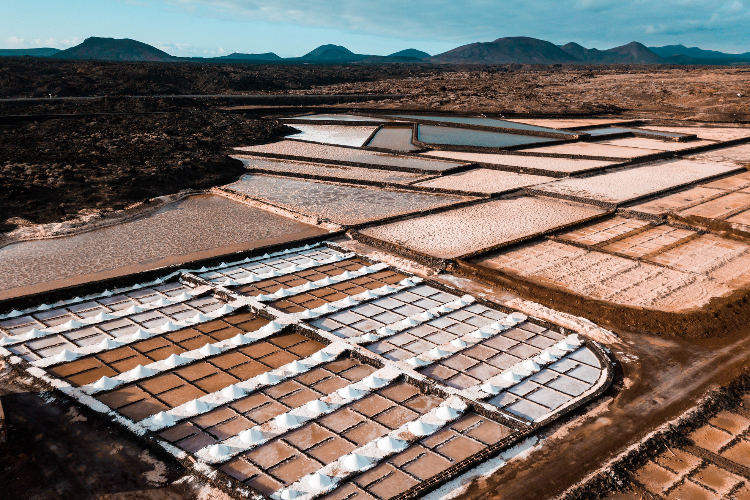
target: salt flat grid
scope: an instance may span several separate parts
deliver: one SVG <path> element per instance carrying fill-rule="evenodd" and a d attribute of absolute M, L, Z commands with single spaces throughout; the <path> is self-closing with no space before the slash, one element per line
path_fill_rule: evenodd
<path fill-rule="evenodd" d="M 3 356 L 22 355 L 31 372 L 88 405 L 104 404 L 108 413 L 133 429 L 143 429 L 175 454 L 187 453 L 218 468 L 244 485 L 276 498 L 291 488 L 303 498 L 315 498 L 332 491 L 361 491 L 380 499 L 419 490 L 425 481 L 517 435 L 523 422 L 543 421 L 601 387 L 609 368 L 601 365 L 595 377 L 587 372 L 595 348 L 575 335 L 567 336 L 538 326 L 519 313 L 511 314 L 476 303 L 475 299 L 324 245 L 318 245 L 192 271 L 195 279 L 174 280 L 84 297 L 66 303 L 19 311 L 0 317 Z M 462 390 L 437 381 L 415 384 L 421 369 L 446 362 L 485 341 L 529 331 L 548 332 L 544 343 L 525 339 L 538 347 L 502 373 Z M 373 281 L 319 306 L 288 314 L 274 306 L 298 290 L 308 292 L 363 278 Z M 375 338 L 398 342 L 397 336 L 411 335 L 421 323 L 433 347 L 426 351 L 415 350 L 411 359 L 394 361 L 371 350 Z M 67 344 L 91 328 L 101 331 L 85 346 Z M 133 324 L 120 336 L 109 325 L 123 319 Z M 535 374 L 539 374 L 533 388 L 508 392 Z M 54 339 L 55 351 L 34 344 L 38 339 Z M 247 296 L 237 292 L 245 286 L 260 286 Z M 586 389 L 573 396 L 570 385 L 585 384 Z M 573 365 L 559 365 L 568 358 Z"/>

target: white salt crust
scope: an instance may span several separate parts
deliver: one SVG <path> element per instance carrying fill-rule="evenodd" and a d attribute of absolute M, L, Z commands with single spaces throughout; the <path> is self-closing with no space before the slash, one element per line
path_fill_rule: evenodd
<path fill-rule="evenodd" d="M 468 152 L 441 151 L 430 151 L 422 154 L 428 156 L 461 161 L 482 163 L 486 164 L 543 170 L 555 172 L 571 173 L 613 165 L 617 162 L 598 160 L 558 158 L 505 154 L 472 153 Z"/>
<path fill-rule="evenodd" d="M 195 452 L 197 457 L 209 463 L 221 463 L 238 454 L 245 452 L 263 444 L 276 437 L 302 426 L 311 420 L 331 413 L 339 408 L 352 402 L 359 400 L 372 393 L 374 389 L 369 387 L 362 381 L 358 381 L 323 397 L 318 400 L 326 405 L 326 410 L 322 412 L 313 412 L 306 404 L 281 415 L 270 421 L 252 428 L 261 434 L 262 438 L 252 443 L 245 443 L 239 433 L 218 443 L 226 446 L 226 453 L 217 457 L 210 454 L 211 445 Z M 402 373 L 394 367 L 386 367 L 371 374 L 385 382 L 378 389 L 387 386 Z M 279 425 L 278 419 L 286 415 L 292 416 L 292 425 Z M 344 351 L 347 346 L 343 345 L 338 348 Z"/>
<path fill-rule="evenodd" d="M 422 437 L 436 432 L 448 422 L 460 418 L 468 408 L 456 394 L 464 391 L 447 388 L 448 397 L 439 407 L 390 433 L 383 445 L 379 445 L 383 438 L 371 442 L 272 495 L 275 498 L 285 498 L 289 489 L 305 495 L 297 498 L 313 498 L 333 489 L 353 475 L 370 468 Z M 187 403 L 170 411 L 165 424 L 154 423 L 154 416 L 137 423 L 124 418 L 87 394 L 85 388 L 73 388 L 68 383 L 51 377 L 39 367 L 29 366 L 25 369 L 32 375 L 48 382 L 81 403 L 118 421 L 137 435 L 146 435 L 149 430 L 158 430 L 173 425 L 181 419 L 207 411 L 219 404 L 243 397 L 245 392 L 276 383 L 331 359 L 319 356 L 322 351 L 333 356 L 348 350 L 361 349 L 348 339 L 342 340 L 318 329 L 318 334 L 334 342 L 314 355 Z M 307 404 L 255 429 L 264 441 L 270 438 L 267 429 L 280 434 L 295 428 L 314 417 L 323 414 L 385 386 L 404 372 L 413 377 L 420 378 L 408 363 L 384 360 L 385 367 L 360 381 L 321 398 L 315 405 Z M 196 472 L 215 479 L 219 477 L 217 471 L 209 463 L 225 462 L 234 452 L 227 441 L 238 439 L 247 450 L 248 445 L 238 436 L 199 451 L 192 468 Z M 231 303 L 239 307 L 245 305 L 274 314 L 276 318 L 269 332 L 285 324 L 293 324 L 301 321 L 298 316 L 286 314 L 271 309 L 255 298 L 237 295 Z M 470 347 L 486 336 L 478 330 L 438 348 L 440 356 Z M 410 288 L 423 280 L 413 277 L 404 280 L 397 285 L 374 290 L 377 296 L 386 296 L 398 291 Z M 497 334 L 504 329 L 527 319 L 524 314 L 514 313 L 499 322 L 500 328 L 489 328 Z M 191 455 L 155 436 L 155 441 L 173 456 L 183 459 Z M 471 305 L 475 300 L 470 296 L 464 296 L 447 305 L 455 311 Z M 23 360 L 0 347 L 0 353 L 16 364 L 24 364 Z M 189 359 L 189 352 L 171 359 L 173 365 L 181 363 L 180 358 Z M 424 357 L 429 364 L 439 358 L 425 353 Z M 212 269 L 219 270 L 231 268 L 232 264 L 223 264 Z M 250 491 L 237 487 L 236 493 L 247 496 Z M 201 355 L 215 355 L 218 351 L 210 349 Z M 340 300 L 337 308 L 352 306 Z M 252 440 L 250 447 L 260 445 L 260 439 Z M 542 367 L 544 360 L 539 361 L 530 368 Z M 513 368 L 519 379 L 523 376 L 520 369 Z M 524 426 L 526 420 L 509 417 Z M 229 292 L 220 285 L 214 285 L 218 291 Z M 490 407 L 478 399 L 475 404 Z M 568 405 L 576 403 L 580 398 L 574 398 Z M 166 360 L 158 363 L 170 365 L 170 360 Z M 220 342 L 212 345 L 220 350 Z M 211 270 L 202 269 L 198 272 L 206 273 Z M 438 310 L 436 316 L 447 312 Z M 568 338 L 571 345 L 576 339 Z M 290 255 L 290 251 L 278 255 Z M 249 340 L 250 335 L 241 337 Z"/>
<path fill-rule="evenodd" d="M 294 124 L 289 125 L 301 132 L 285 137 L 290 139 L 335 145 L 359 147 L 363 146 L 372 133 L 379 127 L 375 126 L 351 126 L 335 125 Z"/>

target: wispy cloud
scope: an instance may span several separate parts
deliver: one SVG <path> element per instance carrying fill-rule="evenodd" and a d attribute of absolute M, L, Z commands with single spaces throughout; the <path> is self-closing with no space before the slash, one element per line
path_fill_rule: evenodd
<path fill-rule="evenodd" d="M 267 22 L 336 29 L 359 33 L 400 38 L 449 41 L 471 41 L 490 40 L 503 36 L 523 35 L 534 36 L 560 43 L 572 40 L 587 43 L 611 44 L 646 38 L 645 43 L 668 42 L 679 36 L 699 42 L 741 45 L 749 44 L 746 33 L 750 15 L 750 0 L 576 0 L 569 2 L 554 0 L 425 0 L 380 0 L 376 2 L 367 0 L 161 0 L 167 4 L 185 9 L 196 15 L 219 17 L 234 20 L 258 20 Z M 714 33 L 710 36 L 704 35 L 707 30 Z"/>
<path fill-rule="evenodd" d="M 8 48 L 29 48 L 48 47 L 61 49 L 65 49 L 81 43 L 84 39 L 77 37 L 73 37 L 61 39 L 52 38 L 42 39 L 38 38 L 30 39 L 26 39 L 15 36 L 12 36 L 3 40 L 3 45 Z"/>

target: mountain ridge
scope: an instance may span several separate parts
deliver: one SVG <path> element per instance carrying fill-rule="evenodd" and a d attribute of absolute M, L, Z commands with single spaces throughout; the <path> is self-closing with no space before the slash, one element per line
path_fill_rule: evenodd
<path fill-rule="evenodd" d="M 64 59 L 146 62 L 176 62 L 318 64 L 344 64 L 415 63 L 422 62 L 440 64 L 696 64 L 740 64 L 750 62 L 750 52 L 742 54 L 730 54 L 681 45 L 672 45 L 660 47 L 648 47 L 636 41 L 621 46 L 603 50 L 588 48 L 574 42 L 559 46 L 544 40 L 528 37 L 502 37 L 490 42 L 475 42 L 432 56 L 425 52 L 411 48 L 384 56 L 355 53 L 341 45 L 324 44 L 300 57 L 283 58 L 272 52 L 257 54 L 239 53 L 205 58 L 199 57 L 177 57 L 145 43 L 130 39 L 90 37 L 80 44 L 65 50 L 50 48 L 22 49 L 0 49 L 0 57 L 20 56 L 45 57 Z"/>

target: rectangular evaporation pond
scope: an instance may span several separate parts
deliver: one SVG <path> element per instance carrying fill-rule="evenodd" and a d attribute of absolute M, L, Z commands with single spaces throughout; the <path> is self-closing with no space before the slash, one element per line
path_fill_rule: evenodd
<path fill-rule="evenodd" d="M 385 122 L 386 120 L 379 118 L 367 116 L 362 116 L 346 114 L 315 114 L 313 115 L 290 117 L 290 119 L 316 121 L 336 121 L 359 122 L 357 121 L 366 122 Z"/>
<path fill-rule="evenodd" d="M 399 215 L 431 209 L 466 201 L 473 198 L 447 195 L 437 195 L 412 192 L 401 192 L 370 188 L 340 185 L 299 179 L 259 175 L 245 175 L 238 181 L 227 186 L 228 189 L 245 194 L 252 198 L 291 210 L 344 225 L 352 225 Z"/>
<path fill-rule="evenodd" d="M 529 169 L 553 172 L 570 173 L 605 167 L 616 164 L 615 162 L 598 160 L 559 158 L 521 155 L 481 153 L 452 151 L 430 151 L 422 154 L 429 156 L 468 162 L 502 166 L 516 167 L 522 170 Z"/>
<path fill-rule="evenodd" d="M 433 121 L 437 122 L 462 124 L 514 129 L 554 133 L 569 135 L 574 136 L 576 133 L 532 125 L 528 124 L 488 118 L 437 116 L 409 115 L 390 115 L 390 117 L 414 120 Z"/>
<path fill-rule="evenodd" d="M 27 287 L 25 293 L 127 273 L 127 274 L 207 257 L 323 234 L 324 230 L 216 195 L 200 195 L 169 204 L 143 218 L 97 230 L 54 239 L 27 241 L 0 248 L 0 291 Z M 13 294 L 0 292 L 0 297 Z"/>
<path fill-rule="evenodd" d="M 398 184 L 407 184 L 430 177 L 420 174 L 388 170 L 380 170 L 372 168 L 353 167 L 342 165 L 334 165 L 315 163 L 299 162 L 288 160 L 279 160 L 260 157 L 236 157 L 249 168 L 255 168 L 268 171 L 276 172 L 282 175 L 287 174 L 297 174 L 315 176 L 325 178 L 346 179 L 377 182 L 384 182 Z"/>
<path fill-rule="evenodd" d="M 474 193 L 498 193 L 547 182 L 555 179 L 550 177 L 526 174 L 490 169 L 473 169 L 464 172 L 442 176 L 414 184 L 417 186 L 469 192 Z"/>
<path fill-rule="evenodd" d="M 654 131 L 632 128 L 610 127 L 606 128 L 596 129 L 581 131 L 587 133 L 593 137 L 612 135 L 626 133 L 635 133 L 649 135 L 656 137 L 671 138 L 669 139 L 685 137 L 685 134 L 672 133 L 668 132 Z"/>
<path fill-rule="evenodd" d="M 728 164 L 714 163 L 700 163 L 687 160 L 679 160 L 627 169 L 596 176 L 556 181 L 534 188 L 540 192 L 610 203 L 620 203 L 681 186 L 708 178 L 737 170 L 741 167 Z"/>
<path fill-rule="evenodd" d="M 529 136 L 479 130 L 433 126 L 429 125 L 418 125 L 418 137 L 419 141 L 429 144 L 441 145 L 462 146 L 493 148 L 501 148 L 514 146 L 535 144 L 558 141 L 559 139 Z"/>
<path fill-rule="evenodd" d="M 409 248 L 418 252 L 440 258 L 453 258 L 471 254 L 490 248 L 591 218 L 604 213 L 603 209 L 596 207 L 546 198 L 521 197 L 515 199 L 497 200 L 430 215 L 365 229 L 360 232 L 365 235 Z"/>
<path fill-rule="evenodd" d="M 276 143 L 254 146 L 249 146 L 236 148 L 237 150 L 260 154 L 305 160 L 320 161 L 326 163 L 351 164 L 381 168 L 388 168 L 430 172 L 440 172 L 463 166 L 465 163 L 448 161 L 432 160 L 418 157 L 402 156 L 358 149 L 299 142 L 295 141 L 281 141 Z"/>
<path fill-rule="evenodd" d="M 294 124 L 294 128 L 300 131 L 299 133 L 292 135 L 286 137 L 292 139 L 344 146 L 361 147 L 375 130 L 378 126 L 357 126 L 335 125 L 301 124 Z"/>
<path fill-rule="evenodd" d="M 413 151 L 421 149 L 411 143 L 412 135 L 412 128 L 408 127 L 394 128 L 389 127 L 380 129 L 367 145 L 369 147 L 388 149 L 400 151 Z"/>

